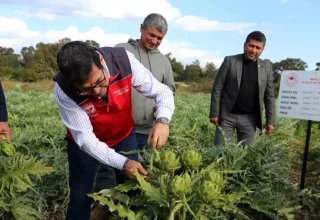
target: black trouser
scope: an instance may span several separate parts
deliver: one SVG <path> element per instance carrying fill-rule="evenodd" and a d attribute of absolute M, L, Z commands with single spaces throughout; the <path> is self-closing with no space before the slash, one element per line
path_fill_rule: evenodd
<path fill-rule="evenodd" d="M 115 170 L 110 166 L 101 164 L 98 170 L 96 177 L 96 182 L 94 190 L 96 192 L 100 191 L 100 190 L 109 188 L 113 187 L 117 184 L 116 182 L 115 175 L 116 177 Z M 135 133 L 138 147 L 139 150 L 145 149 L 143 148 L 148 148 L 148 144 L 147 139 L 148 141 L 148 136 L 147 134 L 143 134 Z"/>
<path fill-rule="evenodd" d="M 93 192 L 94 183 L 96 171 L 99 164 L 99 162 L 85 152 L 81 150 L 73 140 L 68 140 L 67 147 L 69 167 L 69 177 L 70 199 L 68 206 L 66 218 L 68 220 L 89 220 L 90 216 L 91 204 L 93 200 L 86 195 Z M 131 134 L 112 148 L 117 152 L 122 151 L 129 151 L 137 149 L 136 139 L 134 130 L 132 130 Z M 124 171 L 112 168 L 115 172 L 115 176 L 116 178 L 115 183 L 118 184 L 124 183 L 128 178 Z M 129 154 L 127 155 L 123 155 L 130 159 L 138 161 L 138 154 Z M 101 164 L 102 167 L 106 165 Z"/>

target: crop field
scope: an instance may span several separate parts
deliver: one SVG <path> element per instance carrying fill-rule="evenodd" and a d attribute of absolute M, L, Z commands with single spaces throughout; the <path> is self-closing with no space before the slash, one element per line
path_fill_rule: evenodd
<path fill-rule="evenodd" d="M 299 186 L 306 131 L 306 121 L 278 118 L 275 133 L 269 136 L 259 134 L 251 147 L 240 147 L 235 143 L 226 143 L 224 147 L 218 148 L 213 147 L 213 142 L 215 127 L 209 123 L 208 115 L 210 99 L 210 94 L 198 94 L 177 94 L 175 98 L 176 108 L 170 130 L 170 136 L 167 145 L 160 151 L 153 150 L 147 151 L 141 156 L 141 161 L 151 174 L 147 180 L 138 175 L 138 179 L 110 189 L 88 195 L 108 208 L 114 215 L 113 219 L 143 220 L 148 219 L 258 219 L 320 219 L 320 132 L 319 123 L 313 123 L 310 145 L 305 189 L 300 191 Z M 65 143 L 65 128 L 60 119 L 52 91 L 44 91 L 22 90 L 18 87 L 5 91 L 10 125 L 12 129 L 12 142 L 15 147 L 11 154 L 0 153 L 0 219 L 8 220 L 15 219 L 29 219 L 60 220 L 64 219 L 69 194 L 68 185 L 68 167 Z M 8 143 L 2 142 L 1 149 Z M 132 191 L 136 192 L 134 196 L 129 196 Z"/>

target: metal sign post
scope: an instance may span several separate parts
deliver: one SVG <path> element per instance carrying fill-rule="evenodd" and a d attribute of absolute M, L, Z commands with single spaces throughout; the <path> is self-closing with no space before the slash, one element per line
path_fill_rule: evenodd
<path fill-rule="evenodd" d="M 300 185 L 300 189 L 304 189 L 306 173 L 308 157 L 309 146 L 311 133 L 312 121 L 310 120 L 308 120 L 307 131 L 305 146 L 303 162 L 302 170 L 301 175 Z"/>

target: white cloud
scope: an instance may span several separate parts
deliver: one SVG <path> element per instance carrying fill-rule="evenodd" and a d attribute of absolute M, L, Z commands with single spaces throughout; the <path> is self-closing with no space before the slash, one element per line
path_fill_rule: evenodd
<path fill-rule="evenodd" d="M 257 31 L 258 30 L 265 34 L 267 39 L 269 38 L 267 37 L 275 31 L 270 27 L 262 27 L 257 29 L 252 29 L 252 28 L 244 30 L 242 29 L 237 32 L 239 35 L 243 35 L 247 36 L 250 33 L 254 31 Z"/>
<path fill-rule="evenodd" d="M 102 29 L 98 27 L 94 27 L 89 30 L 89 31 L 80 33 L 77 28 L 72 26 L 64 30 L 58 31 L 54 30 L 50 30 L 43 33 L 43 39 L 47 42 L 54 42 L 65 37 L 67 37 L 71 39 L 72 40 L 94 40 L 100 44 L 100 46 L 113 46 L 118 43 L 121 42 L 126 42 L 130 37 L 130 35 L 117 33 L 113 34 L 109 34 L 105 33 Z"/>
<path fill-rule="evenodd" d="M 140 18 L 145 18 L 150 12 L 160 13 L 169 21 L 173 20 L 181 15 L 178 9 L 173 7 L 167 0 L 141 0 L 137 1 L 129 0 L 110 0 L 106 1 L 100 0 L 71 0 L 67 1 L 63 0 L 46 1 L 42 0 L 31 0 L 22 2 L 18 0 L 4 0 L 4 3 L 11 4 L 15 3 L 18 4 L 25 4 L 26 7 L 21 13 L 28 16 L 42 18 L 47 20 L 51 20 L 58 16 L 77 17 L 94 17 L 118 19 L 135 17 Z"/>
<path fill-rule="evenodd" d="M 120 33 L 105 33 L 100 27 L 94 27 L 87 31 L 81 33 L 75 26 L 71 26 L 64 30 L 50 30 L 42 32 L 33 31 L 29 30 L 25 22 L 17 18 L 12 18 L 12 19 L 0 17 L 0 23 L 4 22 L 9 25 L 0 26 L 0 46 L 5 47 L 12 47 L 18 54 L 23 46 L 35 46 L 38 42 L 49 43 L 53 43 L 63 38 L 67 37 L 73 40 L 94 40 L 100 44 L 100 46 L 113 46 L 121 42 L 127 42 L 131 35 Z M 164 39 L 159 49 L 165 54 L 171 52 L 173 57 L 185 64 L 191 64 L 195 59 L 199 60 L 202 67 L 204 67 L 207 62 L 213 62 L 219 67 L 223 60 L 218 55 L 218 53 L 211 51 L 203 51 L 198 49 L 193 45 L 186 42 L 171 42 L 166 39 Z"/>
<path fill-rule="evenodd" d="M 0 17 L 0 23 L 6 25 L 0 25 L 0 46 L 10 47 L 15 48 L 15 47 L 19 47 L 19 45 L 23 45 L 26 41 L 26 39 L 34 39 L 40 35 L 40 32 L 28 30 L 26 23 L 18 18 L 14 18 L 10 19 L 11 18 Z"/>
<path fill-rule="evenodd" d="M 48 11 L 50 10 L 46 9 L 42 9 L 41 12 L 36 12 L 20 11 L 15 11 L 15 14 L 18 15 L 22 15 L 28 17 L 35 17 L 45 20 L 51 21 L 55 19 L 56 17 L 56 15 Z"/>
<path fill-rule="evenodd" d="M 253 23 L 221 23 L 215 20 L 208 20 L 204 18 L 190 15 L 186 16 L 184 16 L 179 18 L 175 20 L 175 26 L 179 27 L 185 30 L 192 31 L 236 31 L 247 28 L 251 28 L 255 26 L 255 24 Z"/>
<path fill-rule="evenodd" d="M 16 35 L 20 37 L 34 37 L 40 34 L 38 33 L 40 32 L 32 31 L 28 30 L 27 26 L 25 22 L 18 18 L 12 18 L 0 17 L 0 24 L 6 24 L 4 25 L 0 25 L 0 37 L 11 37 L 12 35 Z"/>
<path fill-rule="evenodd" d="M 289 0 L 280 0 L 280 4 L 283 4 L 288 3 Z"/>
<path fill-rule="evenodd" d="M 197 59 L 200 61 L 200 64 L 203 68 L 207 62 L 213 62 L 216 66 L 220 66 L 223 60 L 219 55 L 217 52 L 209 51 L 204 51 L 197 49 L 192 45 L 188 43 L 184 42 L 169 42 L 168 40 L 164 39 L 160 47 L 158 48 L 160 49 L 162 53 L 166 54 L 170 52 L 171 54 L 172 52 L 172 57 L 174 57 L 185 65 L 190 64 Z"/>
<path fill-rule="evenodd" d="M 8 24 L 0 26 L 0 46 L 8 47 L 12 47 L 15 51 L 15 53 L 19 53 L 23 46 L 35 46 L 38 42 L 48 43 L 52 43 L 57 41 L 60 39 L 67 37 L 73 40 L 93 40 L 97 41 L 101 45 L 109 46 L 113 46 L 120 41 L 127 41 L 130 36 L 127 34 L 114 33 L 110 34 L 106 33 L 99 27 L 94 27 L 89 30 L 85 32 L 79 32 L 77 28 L 72 26 L 64 30 L 56 31 L 58 30 L 49 30 L 45 32 L 41 32 L 33 31 L 29 30 L 25 22 L 18 18 L 14 18 L 10 19 L 8 18 L 0 17 L 0 23 Z"/>

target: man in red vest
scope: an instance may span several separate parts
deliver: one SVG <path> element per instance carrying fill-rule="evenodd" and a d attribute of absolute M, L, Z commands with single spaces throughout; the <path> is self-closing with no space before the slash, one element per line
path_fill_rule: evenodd
<path fill-rule="evenodd" d="M 174 111 L 174 100 L 172 91 L 166 86 L 157 81 L 149 71 L 129 52 L 122 48 L 114 48 L 110 47 L 94 48 L 81 41 L 73 41 L 64 45 L 58 53 L 57 61 L 60 72 L 54 78 L 54 92 L 61 118 L 67 129 L 67 147 L 69 167 L 69 177 L 70 199 L 66 219 L 90 220 L 90 207 L 92 200 L 86 195 L 92 192 L 98 162 L 115 167 L 117 184 L 123 183 L 128 178 L 135 178 L 134 170 L 146 176 L 147 172 L 138 161 L 138 154 L 123 155 L 117 152 L 136 150 L 137 146 L 132 115 L 131 86 L 148 98 L 155 99 L 157 111 L 157 119 L 149 138 L 149 146 L 160 148 L 166 143 L 169 133 L 169 123 Z"/>

